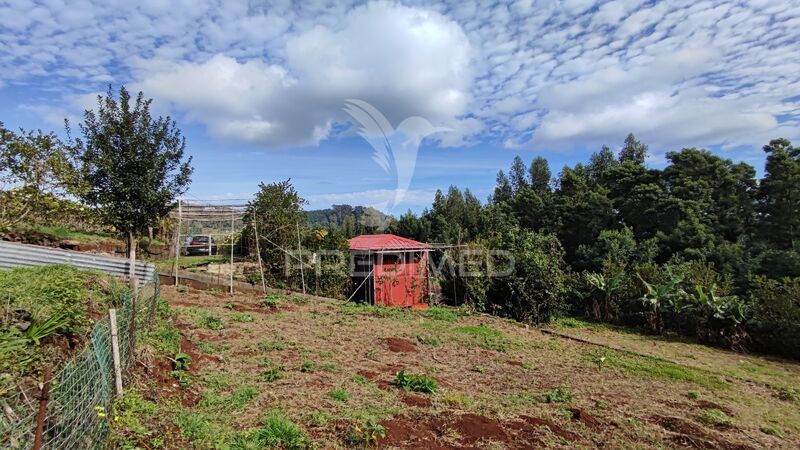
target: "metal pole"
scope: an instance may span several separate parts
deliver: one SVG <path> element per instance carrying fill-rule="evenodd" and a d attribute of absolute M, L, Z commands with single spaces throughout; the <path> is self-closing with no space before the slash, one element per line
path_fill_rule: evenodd
<path fill-rule="evenodd" d="M 300 264 L 303 293 L 305 296 L 306 292 L 306 289 L 304 275 L 304 271 L 302 257 L 302 250 L 301 245 L 300 234 L 299 223 L 296 223 L 297 227 L 298 250 L 298 255 L 300 258 L 301 264 Z"/>
<path fill-rule="evenodd" d="M 230 264 L 230 294 L 233 295 L 234 291 L 233 287 L 234 257 L 234 218 L 233 209 L 231 209 L 231 241 Z"/>
<path fill-rule="evenodd" d="M 263 265 L 261 256 L 260 251 L 259 238 L 257 224 L 257 217 L 256 212 L 254 207 L 253 213 L 254 227 L 254 231 L 256 243 L 258 258 L 259 266 L 261 275 L 262 287 L 265 294 L 266 292 L 265 276 L 264 274 Z"/>
<path fill-rule="evenodd" d="M 34 438 L 33 449 L 38 450 L 42 449 L 43 443 L 44 424 L 46 413 L 47 405 L 49 398 L 50 381 L 52 376 L 52 367 L 46 366 L 44 373 L 44 378 L 39 398 L 40 401 L 39 408 L 36 420 L 36 426 Z"/>
<path fill-rule="evenodd" d="M 180 252 L 180 234 L 181 228 L 182 214 L 181 199 L 178 199 L 178 224 L 176 232 L 176 236 L 175 257 L 174 267 L 175 285 L 178 286 L 178 264 Z"/>

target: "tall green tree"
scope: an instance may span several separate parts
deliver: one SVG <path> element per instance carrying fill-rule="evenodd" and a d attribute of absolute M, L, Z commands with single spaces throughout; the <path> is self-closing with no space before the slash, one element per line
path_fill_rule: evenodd
<path fill-rule="evenodd" d="M 778 249 L 797 249 L 800 242 L 800 148 L 793 147 L 788 139 L 775 139 L 763 148 L 767 155 L 765 174 L 759 185 L 757 194 L 759 222 L 759 236 L 761 240 Z"/>
<path fill-rule="evenodd" d="M 258 236 L 262 259 L 265 267 L 265 271 L 273 276 L 279 276 L 281 272 L 286 273 L 288 268 L 286 264 L 286 251 L 297 248 L 297 240 L 298 226 L 302 223 L 304 218 L 302 208 L 305 201 L 298 193 L 289 179 L 283 181 L 266 184 L 261 182 L 258 191 L 252 201 L 248 203 L 245 217 L 250 218 L 256 217 L 257 222 Z M 244 235 L 254 236 L 254 230 L 249 222 Z M 255 243 L 254 237 L 251 242 Z"/>
<path fill-rule="evenodd" d="M 619 160 L 621 163 L 630 162 L 639 165 L 643 165 L 648 154 L 648 146 L 636 139 L 633 133 L 629 133 L 624 142 L 624 144 L 619 154 Z"/>
<path fill-rule="evenodd" d="M 537 156 L 532 162 L 529 169 L 530 183 L 531 187 L 535 193 L 541 196 L 548 195 L 551 191 L 551 182 L 552 174 L 547 160 L 541 156 Z"/>
<path fill-rule="evenodd" d="M 500 170 L 496 177 L 496 184 L 492 198 L 492 203 L 499 203 L 509 201 L 513 195 L 513 191 L 512 186 L 509 180 L 504 171 Z"/>
<path fill-rule="evenodd" d="M 527 173 L 528 172 L 524 163 L 520 156 L 516 156 L 513 161 L 509 171 L 509 177 L 513 193 L 517 193 L 528 186 Z"/>
<path fill-rule="evenodd" d="M 192 174 L 191 157 L 184 161 L 185 140 L 175 122 L 169 117 L 152 117 L 150 110 L 152 100 L 144 98 L 144 94 L 140 91 L 134 101 L 123 85 L 115 98 L 110 86 L 105 96 L 98 96 L 97 111 L 85 110 L 83 123 L 78 124 L 83 138 L 76 138 L 73 147 L 79 166 L 78 172 L 83 188 L 76 193 L 84 202 L 99 209 L 102 219 L 126 236 L 130 261 L 130 277 L 134 278 L 137 240 L 148 228 L 157 226 L 160 220 L 173 208 L 176 198 L 186 191 Z"/>

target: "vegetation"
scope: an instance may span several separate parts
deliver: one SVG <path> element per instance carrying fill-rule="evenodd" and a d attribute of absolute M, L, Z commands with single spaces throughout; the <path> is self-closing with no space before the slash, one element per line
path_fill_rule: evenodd
<path fill-rule="evenodd" d="M 406 391 L 410 391 L 426 393 L 435 393 L 438 389 L 438 383 L 430 377 L 424 375 L 410 374 L 406 374 L 405 371 L 398 371 L 395 377 L 394 384 Z"/>
<path fill-rule="evenodd" d="M 132 279 L 139 235 L 158 225 L 171 209 L 176 198 L 186 191 L 192 171 L 191 160 L 183 161 L 185 142 L 175 122 L 168 117 L 154 119 L 150 113 L 151 100 L 146 100 L 140 91 L 131 106 L 131 96 L 123 85 L 116 99 L 110 86 L 106 96 L 98 96 L 98 111 L 86 110 L 83 122 L 78 125 L 84 138 L 76 138 L 72 146 L 77 162 L 77 178 L 74 193 L 89 206 L 97 208 L 103 221 L 126 236 L 131 264 Z"/>
<path fill-rule="evenodd" d="M 546 160 L 537 156 L 528 167 L 520 157 L 515 158 L 508 173 L 499 172 L 494 193 L 484 206 L 469 192 L 453 187 L 437 193 L 431 207 L 418 216 L 408 212 L 390 226 L 390 231 L 416 240 L 466 245 L 434 257 L 434 263 L 449 268 L 473 250 L 508 250 L 517 265 L 503 277 L 465 276 L 451 269 L 443 270 L 442 292 L 446 302 L 531 322 L 544 322 L 566 313 L 611 323 L 648 327 L 655 333 L 678 332 L 711 344 L 799 357 L 800 315 L 800 224 L 796 214 L 800 188 L 800 150 L 784 139 L 775 139 L 765 146 L 766 162 L 763 179 L 757 181 L 755 169 L 745 163 L 735 163 L 702 149 L 688 148 L 666 153 L 667 165 L 662 170 L 646 167 L 648 147 L 630 134 L 616 156 L 606 145 L 586 162 L 564 167 L 554 180 Z M 468 271 L 486 272 L 486 261 L 466 261 Z"/>

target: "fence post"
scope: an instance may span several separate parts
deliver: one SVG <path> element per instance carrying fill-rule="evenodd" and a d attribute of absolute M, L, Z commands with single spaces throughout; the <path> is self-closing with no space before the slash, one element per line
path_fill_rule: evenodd
<path fill-rule="evenodd" d="M 36 428 L 34 437 L 33 450 L 41 450 L 43 443 L 44 423 L 46 414 L 47 404 L 49 400 L 49 392 L 52 373 L 52 367 L 46 366 L 44 373 L 44 378 L 39 398 L 39 408 L 36 420 Z"/>
<path fill-rule="evenodd" d="M 121 368 L 119 345 L 116 314 L 116 310 L 112 308 L 109 311 L 110 328 L 112 349 L 112 353 L 114 369 L 116 392 L 117 396 L 121 396 L 123 392 Z"/>

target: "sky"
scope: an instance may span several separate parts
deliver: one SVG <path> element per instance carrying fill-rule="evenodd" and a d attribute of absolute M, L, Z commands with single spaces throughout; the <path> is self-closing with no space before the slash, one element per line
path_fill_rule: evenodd
<path fill-rule="evenodd" d="M 429 206 L 435 191 L 453 185 L 469 189 L 483 201 L 491 194 L 498 169 L 507 169 L 516 154 L 529 163 L 536 155 L 547 158 L 555 175 L 564 165 L 584 161 L 604 144 L 618 149 L 629 131 L 650 146 L 649 166 L 664 167 L 666 152 L 686 147 L 702 147 L 735 161 L 746 161 L 762 172 L 764 159 L 761 147 L 774 137 L 800 138 L 800 1 L 613 1 L 559 0 L 504 2 L 326 2 L 173 0 L 125 1 L 50 1 L 0 0 L 0 120 L 9 128 L 40 128 L 64 135 L 64 117 L 75 125 L 110 84 L 146 93 L 156 113 L 173 117 L 184 133 L 195 170 L 188 199 L 247 199 L 259 185 L 290 178 L 311 209 L 342 203 L 372 205 L 396 214 Z M 367 115 L 356 116 L 347 104 L 368 104 Z M 385 135 L 393 151 L 387 154 L 378 138 Z"/>

